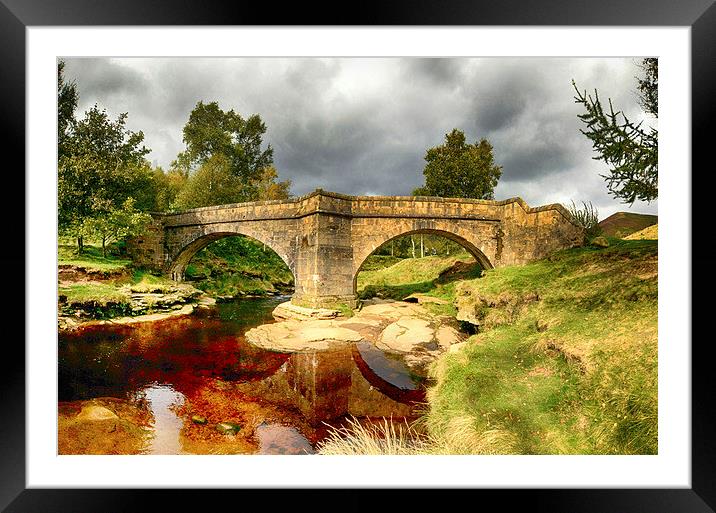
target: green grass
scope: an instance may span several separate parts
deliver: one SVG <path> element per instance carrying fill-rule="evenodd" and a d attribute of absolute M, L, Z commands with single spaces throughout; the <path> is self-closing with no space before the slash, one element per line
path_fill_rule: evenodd
<path fill-rule="evenodd" d="M 421 258 L 414 258 L 398 259 L 396 263 L 385 267 L 380 267 L 387 257 L 370 257 L 358 273 L 357 282 L 357 292 L 361 300 L 376 296 L 401 300 L 415 293 L 424 293 L 437 297 L 449 297 L 457 279 L 479 275 L 481 269 L 477 265 L 466 267 L 464 271 L 445 276 L 444 273 L 452 268 L 458 262 L 475 262 L 466 251 L 449 257 L 432 256 Z"/>
<path fill-rule="evenodd" d="M 131 313 L 130 299 L 129 295 L 118 289 L 115 285 L 106 283 L 77 283 L 59 287 L 58 292 L 61 306 L 69 311 L 65 313 L 72 313 L 77 309 L 82 309 L 93 318 L 108 318 Z"/>
<path fill-rule="evenodd" d="M 77 253 L 77 247 L 72 245 L 58 245 L 58 265 L 72 265 L 85 268 L 89 270 L 106 271 L 114 271 L 127 269 L 131 266 L 132 262 L 131 260 L 108 254 L 107 257 L 103 257 L 101 247 L 97 247 L 89 245 L 84 245 L 84 253 L 80 254 Z"/>
<path fill-rule="evenodd" d="M 447 265 L 445 261 L 420 262 L 402 263 L 363 277 L 363 291 L 375 286 L 403 293 L 418 285 L 422 292 L 451 300 L 461 308 L 473 308 L 480 323 L 480 333 L 471 337 L 460 352 L 444 354 L 431 371 L 437 385 L 429 389 L 427 414 L 421 419 L 431 437 L 449 445 L 451 437 L 460 435 L 465 441 L 460 451 L 489 454 L 654 454 L 657 450 L 657 337 L 658 312 L 657 241 L 611 239 L 609 248 L 584 247 L 558 252 L 548 258 L 527 265 L 488 270 L 481 277 L 461 275 L 459 279 L 434 279 Z"/>
<path fill-rule="evenodd" d="M 192 281 L 192 285 L 214 296 L 236 296 L 244 294 L 259 295 L 269 294 L 291 289 L 293 285 L 293 276 L 287 266 L 275 252 L 259 243 L 244 237 L 227 237 L 211 244 L 195 255 L 186 270 L 186 278 Z"/>

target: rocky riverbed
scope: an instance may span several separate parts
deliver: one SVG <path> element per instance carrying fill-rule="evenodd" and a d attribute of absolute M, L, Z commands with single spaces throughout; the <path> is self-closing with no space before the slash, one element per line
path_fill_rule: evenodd
<path fill-rule="evenodd" d="M 429 365 L 441 354 L 465 340 L 466 335 L 460 332 L 454 319 L 448 316 L 434 315 L 420 304 L 409 302 L 374 299 L 363 302 L 362 308 L 349 318 L 343 317 L 330 310 L 313 310 L 294 306 L 290 302 L 279 305 L 272 314 L 279 322 L 258 326 L 246 332 L 246 340 L 257 347 L 285 353 L 328 350 L 361 342 L 367 342 L 386 352 L 400 355 L 408 366 L 417 372 L 424 373 Z"/>
<path fill-rule="evenodd" d="M 58 331 L 69 331 L 92 325 L 115 324 L 134 324 L 190 315 L 198 311 L 208 311 L 216 304 L 216 300 L 208 296 L 202 291 L 187 284 L 171 283 L 145 283 L 117 285 L 112 281 L 125 274 L 104 274 L 97 272 L 89 272 L 82 268 L 74 266 L 64 266 L 59 272 L 58 317 Z M 86 294 L 72 293 L 74 287 L 82 287 L 90 292 L 94 286 L 97 292 Z"/>

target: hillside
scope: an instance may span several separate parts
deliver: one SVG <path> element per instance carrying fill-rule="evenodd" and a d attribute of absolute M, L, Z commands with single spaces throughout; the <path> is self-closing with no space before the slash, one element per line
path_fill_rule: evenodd
<path fill-rule="evenodd" d="M 599 222 L 599 225 L 602 229 L 605 236 L 621 238 L 641 230 L 658 222 L 658 215 L 639 214 L 628 212 L 618 212 Z"/>
<path fill-rule="evenodd" d="M 363 297 L 371 290 L 408 292 L 414 289 L 449 300 L 457 317 L 479 325 L 478 333 L 470 337 L 459 351 L 443 355 L 432 369 L 436 385 L 429 390 L 427 414 L 422 421 L 438 445 L 433 450 L 483 454 L 654 454 L 657 450 L 657 303 L 658 265 L 657 242 L 649 240 L 613 240 L 609 248 L 584 247 L 559 252 L 546 259 L 526 265 L 486 270 L 482 276 L 463 275 L 457 281 L 434 279 L 449 262 L 434 260 L 437 272 L 413 262 L 413 274 L 406 273 L 406 262 L 394 265 L 395 275 L 390 277 L 390 267 L 380 272 L 378 283 L 369 283 L 376 274 L 359 277 Z M 411 283 L 398 283 L 407 277 Z"/>
<path fill-rule="evenodd" d="M 624 238 L 630 240 L 639 240 L 643 239 L 652 240 L 658 240 L 658 224 L 655 224 L 637 232 L 635 232 Z"/>

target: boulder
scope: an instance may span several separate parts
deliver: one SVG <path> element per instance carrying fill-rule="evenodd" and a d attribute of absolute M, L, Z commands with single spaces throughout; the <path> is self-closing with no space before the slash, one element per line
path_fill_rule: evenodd
<path fill-rule="evenodd" d="M 207 423 L 207 421 L 206 417 L 199 415 L 194 415 L 191 417 L 191 421 L 196 424 L 200 424 L 202 425 Z"/>
<path fill-rule="evenodd" d="M 216 424 L 216 430 L 223 434 L 228 435 L 232 435 L 236 434 L 241 430 L 242 426 L 238 424 L 231 422 L 221 422 Z"/>
<path fill-rule="evenodd" d="M 592 240 L 590 244 L 593 246 L 604 248 L 609 247 L 609 242 L 607 238 L 603 236 L 598 236 Z"/>
<path fill-rule="evenodd" d="M 119 418 L 116 414 L 107 408 L 101 406 L 89 404 L 91 405 L 85 405 L 75 419 L 83 421 L 98 421 L 115 419 Z"/>
<path fill-rule="evenodd" d="M 446 350 L 450 348 L 451 346 L 460 342 L 465 338 L 459 331 L 452 327 L 443 325 L 438 328 L 435 333 L 435 337 L 438 344 L 441 349 Z"/>
<path fill-rule="evenodd" d="M 388 351 L 402 353 L 410 353 L 421 347 L 428 350 L 433 350 L 437 348 L 437 343 L 435 340 L 435 331 L 428 320 L 412 317 L 405 316 L 388 325 L 381 333 L 376 342 L 376 347 Z"/>

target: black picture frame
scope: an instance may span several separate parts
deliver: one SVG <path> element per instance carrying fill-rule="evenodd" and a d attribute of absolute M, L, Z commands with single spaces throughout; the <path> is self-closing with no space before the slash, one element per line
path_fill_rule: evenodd
<path fill-rule="evenodd" d="M 704 174 L 713 167 L 708 146 L 715 105 L 711 98 L 716 80 L 716 7 L 713 0 L 601 0 L 556 0 L 536 2 L 525 0 L 432 2 L 428 1 L 362 2 L 346 10 L 347 4 L 324 7 L 295 3 L 279 7 L 266 3 L 216 3 L 206 0 L 109 0 L 0 0 L 0 118 L 2 155 L 20 157 L 11 169 L 5 169 L 4 180 L 16 179 L 11 196 L 19 200 L 4 226 L 5 240 L 12 240 L 16 250 L 1 259 L 7 268 L 23 269 L 23 273 L 12 273 L 21 283 L 14 284 L 13 291 L 25 290 L 24 276 L 33 270 L 26 267 L 24 251 L 25 224 L 19 220 L 25 209 L 25 156 L 25 81 L 26 51 L 25 30 L 28 26 L 207 25 L 376 25 L 641 26 L 691 26 L 692 164 L 692 213 L 692 235 L 707 223 L 708 212 L 698 216 L 697 207 L 709 208 L 708 188 L 702 182 Z M 386 495 L 379 490 L 276 490 L 26 489 L 25 466 L 25 353 L 16 336 L 5 336 L 0 375 L 3 408 L 0 417 L 0 510 L 10 512 L 68 511 L 79 512 L 144 511 L 156 498 L 163 501 L 165 509 L 208 510 L 215 501 L 240 505 L 256 499 L 276 509 L 303 500 L 323 506 L 354 510 L 385 504 Z M 469 492 L 469 501 L 497 499 L 501 509 L 522 505 L 536 511 L 665 512 L 713 512 L 716 505 L 716 426 L 712 413 L 715 395 L 709 354 L 710 338 L 692 336 L 692 487 L 687 489 L 542 489 L 450 490 L 450 503 L 458 504 Z M 415 490 L 401 494 L 398 505 L 402 508 L 422 506 L 435 497 L 435 490 Z M 706 290 L 713 280 L 704 265 L 712 261 L 708 251 L 692 251 L 692 273 L 698 268 L 705 271 L 698 284 Z M 692 319 L 705 318 L 707 305 L 692 298 L 683 298 L 692 303 Z M 3 312 L 17 312 L 19 303 L 17 292 L 5 301 Z M 20 325 L 17 316 L 9 316 L 14 324 Z M 696 177 L 700 186 L 694 187 Z"/>

